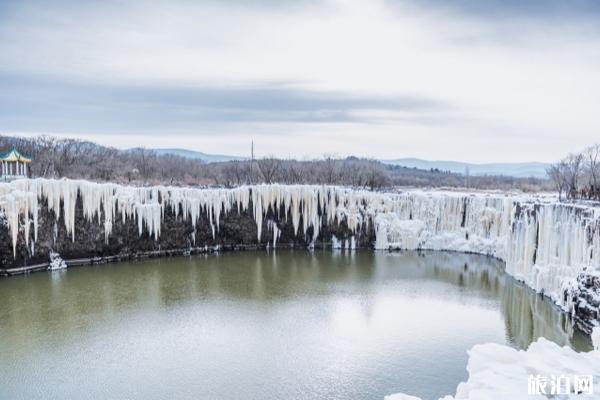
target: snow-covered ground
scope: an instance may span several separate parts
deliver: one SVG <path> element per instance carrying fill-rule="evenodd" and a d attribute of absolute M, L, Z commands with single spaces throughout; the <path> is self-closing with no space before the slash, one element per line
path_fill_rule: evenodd
<path fill-rule="evenodd" d="M 521 400 L 554 398 L 558 399 L 600 399 L 600 337 L 596 337 L 594 342 L 596 350 L 585 353 L 578 353 L 566 346 L 562 347 L 543 338 L 531 344 L 527 350 L 517 350 L 508 346 L 491 343 L 476 345 L 468 352 L 469 356 L 467 367 L 469 375 L 468 380 L 458 385 L 454 396 L 450 395 L 443 397 L 443 400 L 492 400 L 499 399 Z M 399 393 L 385 397 L 385 400 L 420 400 L 419 398 L 406 394 Z M 600 336 L 600 327 L 596 328 L 593 335 Z"/>

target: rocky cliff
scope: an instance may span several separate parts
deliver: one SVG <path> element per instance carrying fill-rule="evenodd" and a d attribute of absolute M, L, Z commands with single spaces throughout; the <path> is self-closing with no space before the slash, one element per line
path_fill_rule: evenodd
<path fill-rule="evenodd" d="M 39 204 L 37 228 L 37 240 L 22 225 L 19 229 L 14 253 L 10 229 L 4 216 L 0 221 L 0 273 L 10 271 L 21 272 L 26 266 L 43 266 L 49 263 L 51 253 L 57 253 L 70 264 L 99 263 L 116 259 L 132 259 L 155 256 L 191 254 L 221 250 L 280 248 L 326 248 L 331 246 L 370 248 L 375 240 L 375 232 L 372 226 L 364 226 L 359 229 L 350 230 L 345 220 L 335 221 L 320 228 L 318 235 L 314 238 L 314 227 L 308 227 L 305 233 L 295 232 L 291 219 L 279 218 L 278 213 L 268 210 L 260 219 L 263 235 L 257 237 L 257 224 L 251 211 L 253 205 L 250 199 L 250 209 L 219 215 L 219 228 L 213 230 L 210 219 L 205 212 L 200 214 L 195 224 L 181 216 L 181 209 L 177 212 L 170 208 L 164 210 L 161 219 L 160 235 L 155 238 L 151 232 L 143 229 L 140 235 L 138 221 L 134 219 L 117 219 L 111 224 L 109 235 L 106 225 L 97 221 L 104 221 L 104 210 L 100 211 L 98 218 L 90 220 L 84 216 L 82 200 L 79 196 L 74 207 L 74 225 L 75 241 L 66 226 L 63 213 L 58 214 L 47 206 L 47 199 L 42 199 Z M 31 235 L 30 240 L 25 240 L 25 234 Z M 301 215 L 299 222 L 303 224 Z"/>

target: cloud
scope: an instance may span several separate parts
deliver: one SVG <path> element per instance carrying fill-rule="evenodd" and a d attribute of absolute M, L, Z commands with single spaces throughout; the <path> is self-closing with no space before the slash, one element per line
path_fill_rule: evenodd
<path fill-rule="evenodd" d="M 496 20 L 506 18 L 557 19 L 588 19 L 600 17 L 600 3 L 595 0 L 479 0 L 386 0 L 390 5 L 397 6 L 436 10 L 445 10 L 470 16 Z"/>
<path fill-rule="evenodd" d="M 57 1 L 50 7 L 40 0 L 25 0 L 17 2 L 0 2 L 0 131 L 76 133 L 89 136 L 121 146 L 147 132 L 148 145 L 162 134 L 187 144 L 190 136 L 198 137 L 198 150 L 224 152 L 234 135 L 246 142 L 244 135 L 271 137 L 270 152 L 292 148 L 302 151 L 333 152 L 395 158 L 404 156 L 475 161 L 526 160 L 536 159 L 549 161 L 594 142 L 600 129 L 596 107 L 600 102 L 600 36 L 596 1 L 482 0 L 427 0 L 227 1 L 159 0 L 151 3 L 135 0 L 93 2 Z"/>
<path fill-rule="evenodd" d="M 204 124 L 224 123 L 275 122 L 305 123 L 374 122 L 385 117 L 381 113 L 405 113 L 412 116 L 426 115 L 447 109 L 446 105 L 436 100 L 417 96 L 361 96 L 330 92 L 322 92 L 277 84 L 218 87 L 205 87 L 109 85 L 82 82 L 64 81 L 42 77 L 7 74 L 0 74 L 0 86 L 4 89 L 0 97 L 0 125 L 5 129 L 42 131 L 46 130 L 112 132 L 147 132 L 159 129 L 187 130 L 194 131 Z"/>

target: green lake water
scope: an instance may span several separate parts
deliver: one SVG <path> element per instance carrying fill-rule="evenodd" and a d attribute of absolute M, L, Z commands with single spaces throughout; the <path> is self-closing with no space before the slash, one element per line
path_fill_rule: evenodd
<path fill-rule="evenodd" d="M 503 274 L 503 263 L 483 256 L 429 252 L 328 252 L 280 251 L 274 253 L 246 252 L 152 260 L 87 267 L 0 279 L 0 399 L 261 399 L 381 399 L 389 393 L 406 392 L 428 399 L 454 392 L 458 382 L 466 379 L 467 350 L 477 343 L 495 342 L 523 348 L 540 336 L 583 351 L 591 348 L 588 338 L 574 331 L 569 320 L 548 300 Z"/>

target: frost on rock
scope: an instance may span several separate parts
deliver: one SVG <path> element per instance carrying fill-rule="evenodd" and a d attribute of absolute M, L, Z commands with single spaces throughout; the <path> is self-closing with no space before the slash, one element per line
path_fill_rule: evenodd
<path fill-rule="evenodd" d="M 67 265 L 65 261 L 61 258 L 59 254 L 55 252 L 51 252 L 50 255 L 50 261 L 48 266 L 48 270 L 57 270 L 66 269 Z"/>
<path fill-rule="evenodd" d="M 299 185 L 267 185 L 245 186 L 229 189 L 203 189 L 179 187 L 134 187 L 75 180 L 24 179 L 0 184 L 0 211 L 4 214 L 15 255 L 18 241 L 23 240 L 28 244 L 37 240 L 39 207 L 43 204 L 63 223 L 72 241 L 76 240 L 75 208 L 79 198 L 83 207 L 83 217 L 104 227 L 105 241 L 109 240 L 115 221 L 136 221 L 139 236 L 145 233 L 156 239 L 160 237 L 165 210 L 169 210 L 196 228 L 201 216 L 206 216 L 214 238 L 219 231 L 222 217 L 234 212 L 250 211 L 256 223 L 258 241 L 264 235 L 263 230 L 270 231 L 273 245 L 277 243 L 280 233 L 278 223 L 265 221 L 268 215 L 275 221 L 291 223 L 294 234 L 314 244 L 323 227 L 344 222 L 354 236 L 370 229 L 375 230 L 375 249 L 415 249 L 448 250 L 485 254 L 505 260 L 507 272 L 539 292 L 546 294 L 567 311 L 582 312 L 597 325 L 600 305 L 600 280 L 592 278 L 600 275 L 600 208 L 557 203 L 555 199 L 451 192 L 428 192 L 384 193 L 331 186 Z M 333 247 L 354 248 L 353 241 L 332 239 Z"/>
<path fill-rule="evenodd" d="M 517 350 L 508 346 L 491 343 L 475 345 L 468 353 L 469 357 L 467 368 L 469 375 L 468 380 L 459 384 L 454 396 L 445 396 L 441 400 L 470 400 L 499 399 L 524 400 L 553 398 L 560 399 L 595 399 L 600 391 L 600 350 L 579 353 L 567 346 L 562 347 L 541 337 L 537 342 L 532 343 L 527 350 Z M 591 390 L 583 391 L 576 383 L 580 377 L 591 377 L 593 381 L 593 395 L 587 394 Z M 544 390 L 546 395 L 536 393 L 532 384 L 538 376 L 547 381 Z M 552 379 L 561 378 L 560 395 L 552 395 Z M 402 394 L 385 396 L 386 400 L 419 399 Z M 576 394 L 579 390 L 583 394 Z"/>

